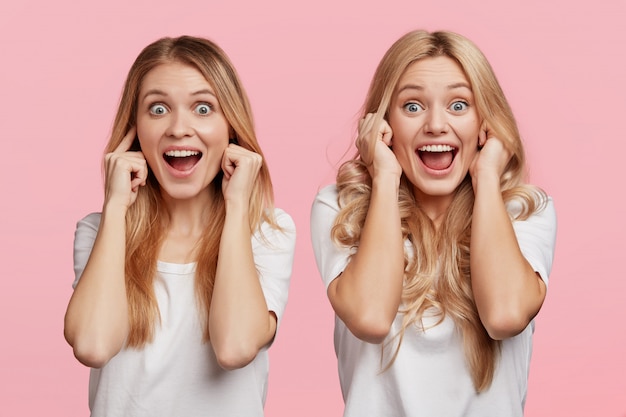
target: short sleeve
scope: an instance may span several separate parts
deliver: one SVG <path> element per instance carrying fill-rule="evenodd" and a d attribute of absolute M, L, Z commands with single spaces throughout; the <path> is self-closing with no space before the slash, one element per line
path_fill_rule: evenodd
<path fill-rule="evenodd" d="M 74 242 L 74 251 L 73 255 L 74 261 L 74 265 L 75 279 L 72 285 L 75 288 L 85 268 L 95 241 L 99 226 L 101 217 L 101 213 L 91 213 L 78 222 L 76 228 Z"/>
<path fill-rule="evenodd" d="M 329 185 L 322 189 L 317 195 L 312 206 L 310 220 L 310 231 L 314 253 L 318 269 L 321 275 L 326 289 L 334 279 L 342 273 L 348 264 L 351 253 L 349 248 L 341 248 L 334 244 L 331 238 L 331 231 L 339 210 L 337 189 L 335 185 Z"/>
<path fill-rule="evenodd" d="M 277 326 L 280 324 L 287 302 L 295 249 L 296 235 L 295 225 L 291 217 L 284 211 L 276 208 L 274 212 L 277 223 L 282 230 L 276 229 L 264 222 L 261 226 L 261 231 L 254 234 L 252 241 L 252 247 L 255 264 L 260 276 L 261 285 L 269 311 L 273 311 L 277 317 Z"/>
<path fill-rule="evenodd" d="M 520 249 L 523 255 L 532 267 L 541 277 L 547 285 L 553 262 L 556 239 L 557 225 L 556 213 L 552 199 L 549 196 L 542 210 L 532 214 L 528 219 L 519 221 L 514 221 L 513 225 Z"/>

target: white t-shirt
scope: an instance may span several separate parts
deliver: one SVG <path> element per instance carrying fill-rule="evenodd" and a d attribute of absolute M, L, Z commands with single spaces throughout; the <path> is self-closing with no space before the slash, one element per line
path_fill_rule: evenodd
<path fill-rule="evenodd" d="M 203 330 L 200 325 L 194 290 L 195 264 L 172 264 L 158 261 L 154 287 L 161 318 L 161 326 L 157 325 L 154 341 L 140 350 L 124 348 L 101 369 L 92 369 L 89 384 L 89 406 L 93 416 L 155 417 L 232 416 L 262 416 L 267 389 L 268 373 L 268 353 L 265 347 L 251 363 L 241 369 L 226 371 L 218 365 L 210 343 L 202 343 Z M 257 231 L 252 238 L 253 255 L 269 311 L 275 311 L 279 324 L 286 306 L 295 246 L 295 226 L 290 216 L 282 210 L 275 209 L 276 222 L 286 231 L 281 232 L 264 223 L 261 227 L 265 241 Z M 88 260 L 100 222 L 100 213 L 92 213 L 78 223 L 75 236 L 74 251 L 75 287 Z"/>
<path fill-rule="evenodd" d="M 397 357 L 389 369 L 382 372 L 398 342 L 393 337 L 401 328 L 403 315 L 399 313 L 396 317 L 386 340 L 385 355 L 381 363 L 381 345 L 368 343 L 356 338 L 340 319 L 336 317 L 334 338 L 339 370 L 340 383 L 345 403 L 344 417 L 382 416 L 397 417 L 505 417 L 522 416 L 527 388 L 527 382 L 532 346 L 533 322 L 518 336 L 503 340 L 501 356 L 490 388 L 477 395 L 465 359 L 461 337 L 452 319 L 447 316 L 440 325 L 429 327 L 437 321 L 432 315 L 423 317 L 425 331 L 416 325 L 406 331 Z M 317 264 L 326 287 L 343 271 L 349 262 L 350 249 L 335 246 L 330 237 L 331 228 L 339 210 L 336 186 L 330 185 L 321 190 L 313 203 L 311 218 L 311 236 Z M 552 201 L 550 198 L 545 209 L 526 220 L 513 223 L 522 253 L 546 283 L 552 264 L 556 231 L 556 218 Z M 511 213 L 520 208 L 510 204 L 508 208 Z M 405 241 L 406 248 L 411 246 Z"/>

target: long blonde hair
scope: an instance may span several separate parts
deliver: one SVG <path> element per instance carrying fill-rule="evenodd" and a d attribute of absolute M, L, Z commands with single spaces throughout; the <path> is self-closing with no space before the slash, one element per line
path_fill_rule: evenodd
<path fill-rule="evenodd" d="M 440 324 L 446 314 L 452 318 L 462 337 L 466 359 L 476 390 L 480 392 L 490 386 L 495 371 L 501 343 L 490 338 L 479 318 L 472 292 L 469 258 L 474 193 L 469 173 L 456 190 L 451 204 L 438 230 L 420 206 L 413 193 L 413 186 L 405 176 L 401 177 L 399 199 L 403 237 L 409 240 L 413 251 L 405 251 L 405 273 L 400 312 L 404 314 L 402 327 L 397 336 L 397 347 L 386 369 L 395 361 L 405 332 L 412 324 L 422 328 L 422 318 L 427 310 L 438 311 Z M 505 203 L 514 199 L 521 201 L 523 209 L 517 219 L 524 219 L 537 210 L 545 199 L 545 194 L 537 188 L 524 184 L 525 164 L 523 145 L 513 114 L 493 71 L 485 56 L 471 41 L 455 33 L 443 31 L 436 32 L 414 31 L 405 35 L 394 43 L 381 60 L 373 78 L 361 114 L 375 113 L 378 121 L 388 118 L 389 109 L 399 80 L 408 66 L 421 59 L 429 57 L 447 56 L 459 63 L 470 83 L 479 115 L 513 155 L 501 178 L 501 189 Z M 341 246 L 357 247 L 371 196 L 371 178 L 364 162 L 357 155 L 340 167 L 337 177 L 340 210 L 331 233 L 334 241 Z"/>
<path fill-rule="evenodd" d="M 136 59 L 129 71 L 121 97 L 111 136 L 106 148 L 107 153 L 115 150 L 131 127 L 136 126 L 138 99 L 143 79 L 153 68 L 166 63 L 178 62 L 196 68 L 213 87 L 222 110 L 239 145 L 263 156 L 255 135 L 252 113 L 249 101 L 233 65 L 223 50 L 209 40 L 187 36 L 175 38 L 162 38 L 145 47 Z M 136 201 L 128 210 L 126 217 L 126 285 L 130 327 L 127 343 L 129 347 L 141 347 L 153 339 L 155 326 L 160 317 L 153 286 L 158 254 L 164 238 L 164 220 L 168 216 L 163 204 L 159 184 L 150 169 L 146 186 L 140 187 Z M 220 171 L 208 189 L 212 196 L 210 205 L 206 207 L 210 220 L 198 245 L 195 290 L 200 315 L 204 328 L 204 341 L 209 339 L 208 316 L 216 270 L 221 233 L 224 225 L 225 209 L 221 186 L 222 176 Z M 264 220 L 277 228 L 273 213 L 273 189 L 267 165 L 264 161 L 252 192 L 250 203 L 250 229 L 255 230 Z"/>

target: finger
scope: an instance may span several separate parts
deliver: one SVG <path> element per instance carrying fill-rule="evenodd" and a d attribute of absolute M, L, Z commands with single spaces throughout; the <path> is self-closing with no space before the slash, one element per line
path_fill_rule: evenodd
<path fill-rule="evenodd" d="M 138 185 L 143 187 L 146 183 L 148 175 L 148 171 L 147 164 L 146 160 L 142 158 L 136 162 L 135 168 L 133 169 L 132 174 L 131 187 L 135 188 Z"/>
<path fill-rule="evenodd" d="M 228 147 L 224 152 L 222 159 L 221 167 L 223 172 L 226 179 L 230 179 L 230 178 L 234 172 L 236 164 L 235 160 L 233 159 L 231 150 Z"/>
<path fill-rule="evenodd" d="M 131 147 L 136 136 L 136 127 L 134 126 L 129 129 L 129 130 L 120 143 L 116 148 L 114 151 L 116 153 L 120 153 L 127 152 Z"/>
<path fill-rule="evenodd" d="M 244 151 L 248 151 L 248 150 L 236 142 L 233 142 L 231 141 L 235 139 L 229 139 L 229 143 L 226 148 L 232 151 L 236 151 L 239 150 Z"/>
<path fill-rule="evenodd" d="M 359 120 L 358 132 L 360 136 L 363 136 L 365 134 L 366 130 L 367 121 L 368 123 L 367 116 Z"/>
<path fill-rule="evenodd" d="M 367 113 L 359 122 L 359 131 L 361 134 L 365 134 L 371 130 L 374 117 L 374 113 Z"/>
<path fill-rule="evenodd" d="M 387 146 L 391 146 L 391 142 L 393 135 L 392 129 L 391 128 L 389 124 L 384 120 L 383 119 L 380 129 L 381 139 Z"/>
<path fill-rule="evenodd" d="M 134 180 L 132 181 L 131 182 L 131 191 L 133 192 L 137 192 L 140 186 L 141 186 L 145 185 L 141 183 Z"/>
<path fill-rule="evenodd" d="M 142 176 L 137 176 L 131 180 L 131 184 L 130 185 L 133 192 L 137 191 L 140 186 L 145 186 L 146 184 L 146 179 Z"/>
<path fill-rule="evenodd" d="M 230 145 L 226 148 L 225 153 L 235 166 L 250 165 L 262 165 L 262 159 L 261 155 L 251 150 L 249 150 L 237 145 Z"/>

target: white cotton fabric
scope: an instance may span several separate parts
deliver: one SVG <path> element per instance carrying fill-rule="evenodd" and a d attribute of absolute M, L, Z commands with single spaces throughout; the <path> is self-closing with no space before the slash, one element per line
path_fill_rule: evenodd
<path fill-rule="evenodd" d="M 424 330 L 416 325 L 406 332 L 396 359 L 388 370 L 382 372 L 396 346 L 392 337 L 401 330 L 402 314 L 397 314 L 385 343 L 389 343 L 381 362 L 381 345 L 368 343 L 356 338 L 339 318 L 335 319 L 334 343 L 338 361 L 340 383 L 345 403 L 344 417 L 374 416 L 379 417 L 513 417 L 522 416 L 526 396 L 534 323 L 530 324 L 521 334 L 503 341 L 501 355 L 491 387 L 480 394 L 476 394 L 465 358 L 461 337 L 452 319 L 447 317 L 438 325 L 431 327 L 437 321 L 432 315 L 423 317 Z M 326 288 L 345 268 L 349 261 L 350 249 L 335 246 L 330 237 L 331 228 L 339 210 L 336 186 L 330 185 L 321 190 L 314 201 L 311 216 L 311 236 L 317 264 Z M 528 261 L 547 283 L 553 259 L 556 231 L 556 218 L 553 203 L 550 198 L 545 209 L 526 220 L 513 222 L 521 250 Z M 519 206 L 508 205 L 509 213 L 519 210 Z"/>
<path fill-rule="evenodd" d="M 91 370 L 89 385 L 89 406 L 93 417 L 105 417 L 240 416 L 262 416 L 267 389 L 269 363 L 267 348 L 262 349 L 249 365 L 237 370 L 225 371 L 218 365 L 210 343 L 202 343 L 202 330 L 196 305 L 194 290 L 195 263 L 176 264 L 159 261 L 154 286 L 161 318 L 154 340 L 141 349 L 123 349 L 102 368 Z M 265 223 L 261 227 L 265 241 L 257 231 L 252 238 L 253 253 L 269 311 L 275 311 L 279 324 L 286 306 L 295 246 L 295 227 L 290 215 L 277 208 L 275 214 L 277 222 L 285 232 L 277 231 Z M 75 238 L 74 265 L 76 277 L 74 288 L 78 282 L 89 257 L 100 222 L 100 213 L 93 213 L 78 222 Z"/>

